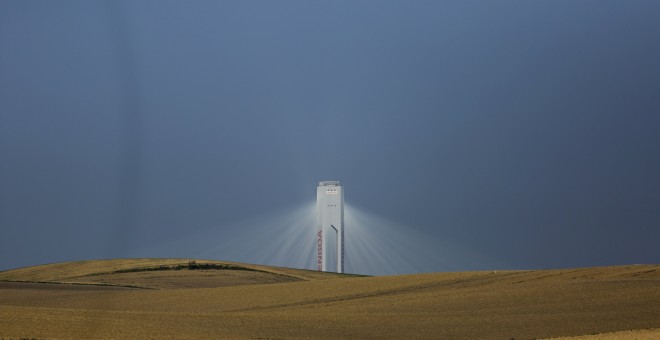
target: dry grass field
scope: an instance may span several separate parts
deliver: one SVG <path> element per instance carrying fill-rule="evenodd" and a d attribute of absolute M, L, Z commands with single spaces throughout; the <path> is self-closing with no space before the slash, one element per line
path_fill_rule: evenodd
<path fill-rule="evenodd" d="M 188 269 L 188 259 L 120 259 L 51 264 L 0 272 L 0 338 L 242 338 L 265 339 L 300 338 L 388 338 L 521 339 L 565 337 L 588 335 L 585 339 L 604 339 L 627 338 L 652 339 L 660 336 L 660 265 L 638 265 L 557 270 L 438 273 L 379 277 L 364 277 L 216 261 L 197 260 L 196 264 L 208 264 L 216 267 Z"/>

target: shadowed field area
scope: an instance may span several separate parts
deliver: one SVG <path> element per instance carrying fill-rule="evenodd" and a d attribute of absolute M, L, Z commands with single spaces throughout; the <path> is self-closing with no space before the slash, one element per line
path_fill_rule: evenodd
<path fill-rule="evenodd" d="M 660 265 L 638 265 L 556 270 L 441 273 L 375 277 L 364 277 L 216 261 L 196 260 L 196 264 L 214 264 L 216 269 L 188 269 L 188 259 L 124 259 L 90 261 L 45 265 L 0 272 L 0 337 L 26 338 L 169 338 L 227 337 L 232 338 L 363 338 L 367 337 L 458 338 L 491 338 L 495 339 L 546 338 L 637 330 L 628 334 L 657 335 L 657 330 L 647 330 L 660 327 Z"/>

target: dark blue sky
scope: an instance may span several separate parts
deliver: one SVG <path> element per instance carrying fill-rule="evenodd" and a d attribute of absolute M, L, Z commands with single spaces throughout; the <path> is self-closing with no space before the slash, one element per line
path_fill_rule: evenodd
<path fill-rule="evenodd" d="M 478 267 L 541 268 L 660 262 L 660 1 L 6 1 L 0 2 L 0 269 L 58 261 L 131 256 L 143 246 L 172 240 L 211 228 L 219 230 L 273 211 L 282 211 L 314 200 L 317 181 L 338 179 L 345 185 L 347 202 L 412 229 L 426 238 L 476 250 L 485 257 Z M 447 270 L 431 257 L 422 271 Z M 183 256 L 174 250 L 142 255 Z"/>

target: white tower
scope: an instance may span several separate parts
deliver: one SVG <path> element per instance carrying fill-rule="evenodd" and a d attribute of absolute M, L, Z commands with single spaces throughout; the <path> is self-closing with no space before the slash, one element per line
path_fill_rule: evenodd
<path fill-rule="evenodd" d="M 343 198 L 343 190 L 339 181 L 322 181 L 318 183 L 317 192 L 317 243 L 316 262 L 318 271 L 326 271 L 328 258 L 326 258 L 328 239 L 331 237 L 336 237 L 337 253 L 336 268 L 338 273 L 344 273 L 344 221 Z"/>

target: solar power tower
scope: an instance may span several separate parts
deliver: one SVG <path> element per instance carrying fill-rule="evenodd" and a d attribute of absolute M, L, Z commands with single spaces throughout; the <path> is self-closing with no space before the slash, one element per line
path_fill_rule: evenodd
<path fill-rule="evenodd" d="M 344 273 L 344 226 L 343 189 L 339 181 L 322 181 L 318 183 L 317 192 L 317 233 L 316 240 L 317 250 L 316 255 L 317 271 L 327 271 L 327 246 L 329 238 L 336 238 L 336 252 L 337 256 L 336 269 L 338 273 Z"/>

